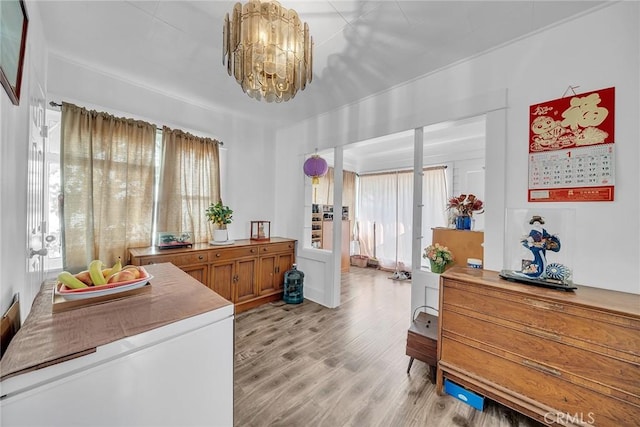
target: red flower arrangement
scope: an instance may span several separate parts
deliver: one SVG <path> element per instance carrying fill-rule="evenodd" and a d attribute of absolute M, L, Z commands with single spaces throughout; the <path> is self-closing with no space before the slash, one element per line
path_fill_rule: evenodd
<path fill-rule="evenodd" d="M 457 211 L 457 216 L 472 216 L 474 212 L 480 213 L 484 213 L 484 206 L 482 201 L 472 194 L 467 195 L 462 193 L 460 196 L 449 199 L 447 207 L 448 210 L 453 210 Z"/>

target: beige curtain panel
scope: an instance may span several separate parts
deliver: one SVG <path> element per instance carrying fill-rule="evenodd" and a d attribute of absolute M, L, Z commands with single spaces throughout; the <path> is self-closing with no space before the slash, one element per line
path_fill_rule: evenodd
<path fill-rule="evenodd" d="M 131 247 L 147 246 L 151 244 L 154 200 L 150 189 L 154 188 L 155 166 L 154 167 L 156 126 L 140 121 L 117 117 L 104 113 L 88 110 L 69 103 L 63 103 L 61 133 L 62 142 L 63 230 L 63 261 L 65 270 L 74 271 L 84 270 L 91 260 L 99 259 L 110 266 L 120 256 L 124 263 L 128 258 L 127 249 Z"/>
<path fill-rule="evenodd" d="M 343 173 L 343 205 L 348 207 L 349 218 L 352 222 L 353 227 L 353 221 L 355 218 L 356 192 L 356 173 L 354 172 L 344 170 Z"/>
<path fill-rule="evenodd" d="M 158 231 L 190 231 L 194 233 L 194 242 L 205 242 L 211 240 L 205 212 L 210 203 L 219 201 L 220 197 L 219 141 L 208 138 L 198 137 L 185 132 L 163 127 L 163 143 L 159 192 L 157 227 Z"/>
<path fill-rule="evenodd" d="M 349 219 L 355 218 L 356 182 L 356 173 L 351 171 L 343 170 L 343 206 L 349 207 Z M 334 167 L 329 167 L 327 174 L 319 179 L 319 183 L 314 191 L 315 191 L 316 199 L 315 203 L 329 205 L 333 205 Z"/>
<path fill-rule="evenodd" d="M 356 196 L 356 173 L 351 171 L 343 170 L 343 206 L 348 207 L 349 217 L 351 221 L 350 234 L 350 240 L 353 240 L 353 230 L 355 214 Z M 327 174 L 319 179 L 319 183 L 314 190 L 315 194 L 315 204 L 333 205 L 334 177 L 334 168 L 329 166 Z M 340 212 L 334 208 L 334 212 Z"/>

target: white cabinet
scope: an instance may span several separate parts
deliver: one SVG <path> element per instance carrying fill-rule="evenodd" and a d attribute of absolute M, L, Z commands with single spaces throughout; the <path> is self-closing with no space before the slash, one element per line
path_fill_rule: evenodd
<path fill-rule="evenodd" d="M 0 383 L 2 390 L 0 424 L 4 426 L 32 426 L 36 425 L 59 426 L 233 426 L 233 305 L 229 303 L 219 308 L 189 317 L 96 347 L 93 352 L 45 367 L 10 376 Z M 136 306 L 144 311 L 144 303 Z M 173 266 L 181 274 L 190 277 Z"/>

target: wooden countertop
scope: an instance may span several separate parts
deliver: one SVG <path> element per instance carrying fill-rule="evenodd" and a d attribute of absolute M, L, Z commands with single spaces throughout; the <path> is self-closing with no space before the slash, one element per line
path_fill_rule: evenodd
<path fill-rule="evenodd" d="M 44 283 L 33 303 L 32 308 L 24 324 L 12 340 L 2 360 L 0 368 L 0 381 L 16 375 L 95 352 L 97 347 L 194 316 L 232 305 L 233 304 L 170 263 L 161 263 L 144 267 L 154 278 L 150 281 L 151 291 L 99 304 L 56 313 L 52 313 L 52 297 L 55 280 Z"/>
<path fill-rule="evenodd" d="M 268 240 L 263 240 L 259 241 L 247 239 L 236 239 L 233 244 L 227 245 L 212 245 L 208 243 L 194 243 L 191 248 L 160 249 L 156 246 L 143 247 L 137 248 L 129 248 L 130 254 L 135 257 L 157 255 L 170 255 L 193 252 L 194 250 L 198 250 L 232 248 L 246 246 L 252 246 L 279 243 L 294 242 L 297 240 L 288 238 L 276 237 L 272 237 Z"/>

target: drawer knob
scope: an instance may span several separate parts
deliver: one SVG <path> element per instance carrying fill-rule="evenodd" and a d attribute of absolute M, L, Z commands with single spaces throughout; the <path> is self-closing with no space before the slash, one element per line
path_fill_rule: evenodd
<path fill-rule="evenodd" d="M 216 253 L 216 257 L 220 257 L 222 255 L 220 253 Z"/>
<path fill-rule="evenodd" d="M 203 260 L 205 258 L 201 255 L 199 255 L 198 259 L 201 260 Z"/>
<path fill-rule="evenodd" d="M 255 253 L 256 251 L 253 247 L 251 250 L 251 253 Z"/>

